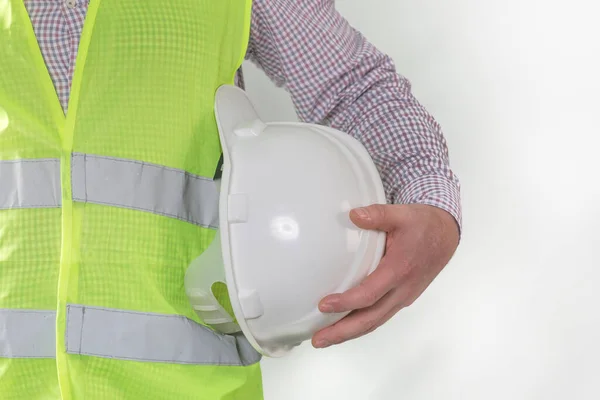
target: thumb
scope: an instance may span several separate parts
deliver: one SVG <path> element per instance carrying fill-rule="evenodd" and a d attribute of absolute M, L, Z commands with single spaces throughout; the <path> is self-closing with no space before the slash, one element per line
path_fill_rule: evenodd
<path fill-rule="evenodd" d="M 398 227 L 399 216 L 395 214 L 399 211 L 391 208 L 393 207 L 390 205 L 386 205 L 376 204 L 370 206 L 353 209 L 350 213 L 350 219 L 358 228 L 372 230 L 376 230 L 390 232 Z"/>

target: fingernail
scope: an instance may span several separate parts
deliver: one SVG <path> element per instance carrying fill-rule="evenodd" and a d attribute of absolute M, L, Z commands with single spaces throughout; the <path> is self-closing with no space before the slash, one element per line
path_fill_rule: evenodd
<path fill-rule="evenodd" d="M 321 340 L 317 342 L 316 345 L 319 348 L 325 348 L 330 346 L 332 344 L 329 341 L 325 340 Z"/>
<path fill-rule="evenodd" d="M 364 208 L 359 208 L 355 209 L 356 214 L 362 219 L 369 219 L 369 215 L 368 211 Z"/>
<path fill-rule="evenodd" d="M 327 313 L 333 313 L 334 311 L 334 306 L 330 303 L 324 303 L 320 308 L 322 312 Z"/>
<path fill-rule="evenodd" d="M 339 295 L 337 294 L 333 294 L 326 297 L 328 298 L 323 299 L 323 302 L 319 307 L 320 310 L 325 313 L 331 313 L 335 312 L 338 307 L 339 309 Z"/>

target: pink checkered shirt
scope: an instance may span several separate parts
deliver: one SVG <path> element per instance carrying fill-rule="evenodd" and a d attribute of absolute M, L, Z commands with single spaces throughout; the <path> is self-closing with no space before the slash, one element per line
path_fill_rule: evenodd
<path fill-rule="evenodd" d="M 358 32 L 335 10 L 334 0 L 254 0 L 250 41 L 246 58 L 257 64 L 278 86 L 284 86 L 290 94 L 300 119 L 307 122 L 327 124 L 350 134 L 360 140 L 370 153 L 380 171 L 389 203 L 416 203 L 436 206 L 450 212 L 461 225 L 460 191 L 458 179 L 450 169 L 446 142 L 439 126 L 434 119 L 412 95 L 410 83 L 396 72 L 393 61 L 369 42 Z M 66 112 L 76 55 L 89 0 L 26 0 L 25 4 L 30 16 L 38 42 L 63 108 Z M 239 73 L 237 83 L 243 87 L 243 76 Z"/>

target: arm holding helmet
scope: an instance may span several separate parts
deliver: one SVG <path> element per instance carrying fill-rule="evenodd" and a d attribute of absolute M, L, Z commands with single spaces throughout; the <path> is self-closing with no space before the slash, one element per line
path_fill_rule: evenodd
<path fill-rule="evenodd" d="M 412 94 L 409 81 L 396 72 L 393 61 L 370 43 L 336 11 L 333 0 L 254 0 L 252 32 L 247 58 L 254 62 L 277 84 L 290 92 L 299 118 L 303 121 L 330 125 L 355 137 L 366 147 L 378 168 L 385 187 L 388 203 L 351 211 L 351 219 L 360 228 L 387 231 L 386 252 L 378 268 L 358 286 L 345 293 L 328 295 L 320 304 L 321 312 L 352 312 L 334 325 L 319 332 L 313 338 L 313 346 L 325 347 L 359 337 L 374 330 L 417 299 L 447 264 L 458 246 L 461 227 L 460 184 L 450 167 L 447 144 L 439 125 Z M 297 24 L 286 24 L 279 20 L 284 14 L 288 19 L 292 13 Z"/>

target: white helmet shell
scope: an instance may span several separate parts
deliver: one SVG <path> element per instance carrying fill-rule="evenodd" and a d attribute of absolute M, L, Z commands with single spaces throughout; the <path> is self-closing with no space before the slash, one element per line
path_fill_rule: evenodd
<path fill-rule="evenodd" d="M 256 350 L 267 357 L 279 357 L 313 336 L 317 331 L 338 321 L 347 314 L 323 314 L 318 309 L 319 300 L 330 294 L 343 292 L 358 284 L 376 268 L 384 252 L 385 233 L 358 229 L 349 219 L 349 211 L 356 207 L 385 203 L 385 196 L 380 176 L 366 149 L 350 135 L 324 126 L 301 123 L 263 123 L 243 90 L 233 86 L 223 86 L 217 90 L 215 109 L 223 152 L 223 170 L 220 184 L 219 231 L 210 247 L 190 266 L 186 275 L 186 291 L 198 315 L 216 330 L 226 333 L 241 331 Z M 225 311 L 209 290 L 215 281 L 226 283 L 237 324 Z"/>

